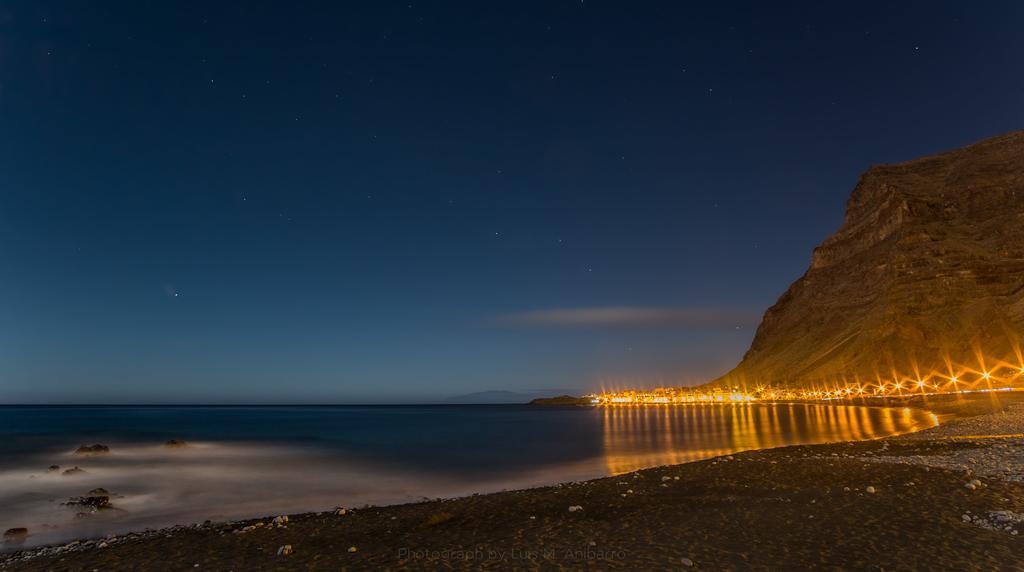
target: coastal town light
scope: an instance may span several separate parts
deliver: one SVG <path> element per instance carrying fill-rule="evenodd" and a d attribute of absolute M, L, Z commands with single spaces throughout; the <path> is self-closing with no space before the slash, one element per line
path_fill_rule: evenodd
<path fill-rule="evenodd" d="M 827 401 L 848 398 L 844 390 L 822 391 L 765 390 L 757 394 L 749 394 L 741 392 L 726 392 L 719 390 L 701 392 L 683 388 L 660 388 L 660 389 L 588 396 L 592 404 L 602 406 L 623 406 L 670 405 L 706 403 L 725 404 L 743 404 L 760 401 L 765 402 L 773 402 L 795 400 L 820 400 Z M 947 391 L 924 391 L 926 387 L 937 390 L 938 386 L 929 386 L 926 382 L 919 395 L 925 396 L 958 393 L 986 393 L 1016 391 L 1024 391 L 1024 388 L 1009 386 Z M 862 388 L 858 388 L 858 398 L 885 397 L 893 395 L 877 389 L 869 394 Z"/>
<path fill-rule="evenodd" d="M 628 406 L 694 404 L 744 404 L 758 401 L 773 402 L 797 400 L 820 401 L 879 398 L 890 399 L 897 397 L 924 397 L 947 394 L 1004 392 L 1009 391 L 1024 391 L 1024 379 L 1017 375 L 1012 378 L 1016 385 L 992 387 L 992 380 L 1001 380 L 997 375 L 1000 368 L 971 370 L 978 377 L 965 381 L 953 373 L 955 366 L 947 360 L 948 377 L 933 371 L 923 376 L 916 367 L 912 376 L 901 376 L 895 370 L 890 381 L 877 380 L 877 384 L 844 383 L 842 387 L 826 388 L 815 386 L 800 389 L 759 384 L 751 391 L 738 386 L 714 388 L 666 387 L 651 389 L 638 389 L 604 393 L 587 396 L 593 404 L 604 406 Z M 1009 371 L 1018 372 L 1017 366 L 1005 366 Z M 939 379 L 948 379 L 949 386 L 941 384 Z M 908 392 L 902 390 L 916 387 L 918 391 Z M 989 381 L 983 387 L 979 387 L 981 380 Z M 1024 365 L 1018 369 L 1024 375 Z"/>

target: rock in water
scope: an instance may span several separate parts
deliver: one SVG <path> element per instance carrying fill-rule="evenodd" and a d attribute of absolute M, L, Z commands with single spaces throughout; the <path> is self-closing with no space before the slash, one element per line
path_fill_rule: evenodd
<path fill-rule="evenodd" d="M 86 445 L 83 444 L 76 449 L 75 454 L 82 455 L 101 455 L 110 453 L 110 448 L 107 446 L 102 444 Z"/>
<path fill-rule="evenodd" d="M 172 439 L 165 442 L 164 446 L 168 448 L 183 448 L 188 447 L 188 443 L 181 439 Z"/>
<path fill-rule="evenodd" d="M 103 495 L 98 495 L 94 496 L 73 497 L 63 504 L 70 506 L 86 507 L 94 511 L 104 509 L 111 508 L 109 496 Z"/>
<path fill-rule="evenodd" d="M 6 539 L 18 539 L 23 538 L 27 536 L 28 532 L 27 528 L 22 527 L 13 528 L 7 529 L 4 533 L 3 537 Z"/>
<path fill-rule="evenodd" d="M 87 472 L 77 466 L 71 468 L 67 469 L 62 472 L 62 475 L 67 476 L 71 476 L 80 474 L 84 474 Z"/>
<path fill-rule="evenodd" d="M 766 312 L 747 353 L 738 366 L 713 384 L 752 387 L 759 384 L 801 386 L 842 378 L 874 379 L 878 371 L 912 375 L 915 363 L 923 372 L 947 373 L 946 359 L 979 368 L 974 347 L 980 347 L 990 362 L 1017 363 L 1013 348 L 1024 326 L 1024 131 L 989 139 L 964 148 L 908 162 L 872 167 L 862 176 L 847 203 L 845 219 L 840 229 L 814 250 L 810 267 Z"/>

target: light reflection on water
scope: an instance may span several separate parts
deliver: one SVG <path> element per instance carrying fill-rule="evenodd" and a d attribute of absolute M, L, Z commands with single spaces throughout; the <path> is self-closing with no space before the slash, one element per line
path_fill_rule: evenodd
<path fill-rule="evenodd" d="M 634 407 L 605 407 L 601 409 L 603 432 L 604 460 L 608 473 L 615 475 L 647 467 L 688 462 L 748 450 L 803 444 L 872 439 L 925 429 L 937 425 L 937 418 L 932 414 L 921 410 L 812 404 L 689 404 L 676 406 Z"/>
<path fill-rule="evenodd" d="M 710 404 L 647 407 L 541 408 L 524 406 L 290 407 L 0 407 L 0 530 L 25 526 L 31 531 L 24 546 L 184 523 L 328 509 L 337 505 L 387 504 L 535 486 L 618 474 L 648 467 L 687 462 L 757 448 L 874 438 L 935 426 L 935 416 L 918 410 L 811 404 Z M 81 518 L 64 502 L 99 486 L 112 492 L 115 509 Z M 71 453 L 79 443 L 110 444 L 110 455 L 82 458 Z M 45 469 L 50 465 L 79 466 L 87 472 L 70 478 Z M 179 436 L 192 444 L 184 449 L 166 449 L 161 442 Z M 0 550 L 18 548 L 7 543 Z"/>

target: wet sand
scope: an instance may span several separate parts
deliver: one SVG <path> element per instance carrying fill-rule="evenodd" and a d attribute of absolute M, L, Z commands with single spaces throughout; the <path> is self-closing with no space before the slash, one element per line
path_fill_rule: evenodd
<path fill-rule="evenodd" d="M 1005 411 L 954 420 L 922 433 L 872 441 L 780 448 L 652 469 L 580 483 L 403 505 L 289 516 L 287 524 L 273 524 L 271 515 L 264 519 L 182 527 L 0 556 L 2 570 L 177 570 L 580 569 L 853 569 L 1014 570 L 1024 568 L 1024 485 L 1018 472 L 1001 470 L 1024 459 L 1024 406 L 1012 405 Z M 988 396 L 929 404 L 945 413 L 973 414 L 993 409 Z M 1000 396 L 1000 406 L 1020 401 L 1020 396 Z M 291 554 L 277 554 L 287 544 Z"/>

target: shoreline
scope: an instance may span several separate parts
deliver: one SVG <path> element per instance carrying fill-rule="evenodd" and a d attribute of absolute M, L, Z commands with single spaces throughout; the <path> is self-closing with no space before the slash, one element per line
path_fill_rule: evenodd
<path fill-rule="evenodd" d="M 998 480 L 967 490 L 959 464 L 948 467 L 923 464 L 919 460 L 935 460 L 943 450 L 955 456 L 969 449 L 992 449 L 968 439 L 913 437 L 950 426 L 940 426 L 878 439 L 751 450 L 715 458 L 579 482 L 413 503 L 291 515 L 273 522 L 270 517 L 215 523 L 193 524 L 0 554 L 0 569 L 144 569 L 154 564 L 147 555 L 162 554 L 162 566 L 254 569 L 325 568 L 435 567 L 442 565 L 466 568 L 543 565 L 570 569 L 587 564 L 610 568 L 686 566 L 686 561 L 712 567 L 757 567 L 729 537 L 751 535 L 744 522 L 772 520 L 777 508 L 787 513 L 803 494 L 774 496 L 781 489 L 818 489 L 847 472 L 844 486 L 827 485 L 822 501 L 836 495 L 874 503 L 882 498 L 894 479 L 902 484 L 921 481 L 911 489 L 915 495 L 942 481 L 941 494 L 916 501 L 917 512 L 942 512 L 941 505 L 951 493 L 983 495 L 996 512 L 1003 510 L 1024 520 L 1024 482 Z M 958 552 L 982 559 L 974 565 L 988 568 L 1010 562 L 1002 557 L 1024 554 L 1023 538 L 1009 531 L 995 532 L 963 520 L 969 513 L 959 512 L 950 524 L 956 535 L 939 534 L 950 543 L 964 526 L 1000 536 L 995 553 L 984 556 L 960 545 Z M 752 552 L 781 550 L 798 539 L 779 539 L 779 525 L 825 541 L 828 535 L 796 525 L 800 516 L 814 523 L 814 512 L 832 506 L 832 517 L 847 520 L 835 499 L 820 505 L 812 498 L 809 515 L 789 515 L 784 523 L 774 523 L 753 540 L 767 547 Z M 664 545 L 666 533 L 689 537 L 703 529 L 703 548 Z M 978 399 L 959 399 L 961 416 L 950 423 L 977 418 Z M 791 556 L 766 567 L 820 565 L 801 556 Z M 723 522 L 723 513 L 742 512 L 736 523 Z M 973 566 L 952 553 L 945 555 L 969 569 Z M 871 473 L 861 478 L 878 484 L 857 483 L 853 473 Z M 618 533 L 631 528 L 630 541 L 625 543 Z M 652 520 L 635 512 L 640 507 L 657 517 Z M 879 407 L 915 406 L 905 403 L 872 404 Z M 685 509 L 685 516 L 666 513 L 672 507 Z M 934 561 L 931 567 L 953 567 L 950 562 Z M 291 554 L 276 554 L 283 546 L 291 546 Z M 840 560 L 845 566 L 860 567 L 854 560 Z M 851 523 L 858 536 L 870 533 Z M 1018 399 L 1002 399 L 1002 410 Z M 851 465 L 835 471 L 822 471 L 840 464 Z M 970 514 L 988 514 L 977 505 Z M 987 445 L 1000 444 L 1008 439 L 995 438 Z M 880 515 L 864 515 L 870 523 Z M 632 522 L 623 531 L 617 523 Z M 761 491 L 748 499 L 751 488 Z M 735 506 L 742 497 L 747 507 Z M 778 473 L 793 473 L 778 480 Z M 991 402 L 980 407 L 992 411 Z"/>

